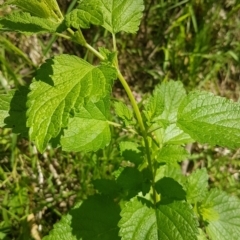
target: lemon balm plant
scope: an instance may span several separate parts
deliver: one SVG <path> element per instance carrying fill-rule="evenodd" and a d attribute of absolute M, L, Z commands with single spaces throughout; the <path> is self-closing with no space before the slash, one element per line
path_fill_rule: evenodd
<path fill-rule="evenodd" d="M 187 94 L 181 82 L 177 81 L 166 81 L 157 86 L 150 97 L 146 98 L 144 104 L 138 105 L 130 88 L 119 67 L 116 40 L 118 32 L 135 33 L 138 29 L 144 8 L 143 0 L 82 0 L 77 8 L 63 16 L 55 0 L 13 0 L 5 2 L 4 6 L 11 4 L 16 6 L 15 10 L 0 20 L 1 31 L 14 31 L 26 34 L 52 33 L 81 45 L 94 54 L 99 60 L 98 65 L 93 65 L 77 56 L 62 54 L 49 59 L 38 69 L 30 86 L 9 91 L 0 97 L 0 127 L 12 128 L 13 132 L 21 134 L 33 141 L 40 152 L 44 151 L 49 143 L 66 151 L 85 152 L 97 151 L 108 145 L 111 140 L 111 125 L 124 128 L 123 134 L 134 136 L 125 141 L 121 141 L 117 147 L 122 159 L 126 161 L 114 174 L 115 180 L 99 179 L 93 182 L 97 193 L 78 204 L 54 226 L 54 229 L 43 240 L 74 240 L 78 239 L 89 240 L 93 239 L 110 240 L 116 239 L 131 240 L 183 240 L 206 239 L 219 240 L 240 239 L 240 200 L 217 189 L 208 190 L 208 177 L 206 169 L 202 168 L 187 176 L 182 175 L 178 163 L 187 158 L 189 154 L 185 149 L 185 145 L 195 141 L 237 149 L 240 145 L 240 104 L 207 92 L 193 91 Z M 112 37 L 112 49 L 101 48 L 95 49 L 86 41 L 81 29 L 88 28 L 92 25 L 98 25 L 106 29 Z M 120 81 L 130 101 L 131 107 L 120 101 L 112 100 L 111 95 L 112 86 L 115 80 Z M 117 122 L 113 122 L 112 110 L 116 116 Z"/>

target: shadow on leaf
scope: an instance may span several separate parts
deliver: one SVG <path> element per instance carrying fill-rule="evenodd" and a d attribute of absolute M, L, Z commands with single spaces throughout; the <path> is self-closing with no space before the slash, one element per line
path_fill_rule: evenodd
<path fill-rule="evenodd" d="M 26 113 L 27 109 L 26 105 L 27 99 L 27 94 L 29 93 L 29 89 L 25 87 L 20 87 L 19 89 L 15 91 L 11 100 L 9 110 L 9 115 L 4 121 L 5 125 L 6 124 L 5 128 L 12 128 L 13 133 L 21 134 L 24 138 L 28 136 L 28 129 L 26 126 Z"/>
<path fill-rule="evenodd" d="M 73 230 L 73 234 L 77 239 L 88 240 L 115 240 L 120 239 L 118 235 L 119 229 L 117 225 L 120 219 L 120 208 L 116 202 L 112 199 L 108 197 L 100 195 L 91 196 L 80 205 L 80 207 L 71 210 L 69 213 L 72 217 L 71 226 Z"/>

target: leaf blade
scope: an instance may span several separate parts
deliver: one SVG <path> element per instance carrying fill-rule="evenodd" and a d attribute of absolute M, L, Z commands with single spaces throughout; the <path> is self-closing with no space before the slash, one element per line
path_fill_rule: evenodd
<path fill-rule="evenodd" d="M 195 218 L 191 206 L 186 203 L 182 202 L 175 202 L 163 205 L 159 205 L 155 211 L 146 200 L 139 198 L 133 198 L 124 207 L 121 212 L 121 219 L 119 223 L 120 231 L 119 233 L 123 240 L 134 239 L 142 240 L 151 239 L 156 239 L 167 240 L 171 239 L 178 240 L 197 240 L 198 230 Z"/>
<path fill-rule="evenodd" d="M 102 15 L 104 19 L 102 26 L 109 31 L 114 34 L 118 32 L 123 31 L 130 33 L 135 33 L 138 29 L 142 15 L 142 12 L 144 8 L 143 1 L 141 0 L 130 1 L 126 0 L 118 1 L 120 0 L 102 0 L 98 1 L 94 0 L 85 0 L 81 3 L 84 9 L 86 5 L 97 6 L 98 10 L 101 11 Z M 81 5 L 79 7 L 81 10 Z M 87 11 L 89 11 L 88 8 Z"/>
<path fill-rule="evenodd" d="M 72 114 L 83 105 L 84 101 L 89 101 L 96 102 L 101 98 L 109 94 L 113 80 L 116 75 L 115 69 L 108 66 L 98 66 L 96 67 L 77 57 L 63 54 L 49 60 L 41 66 L 33 82 L 30 86 L 31 91 L 28 96 L 28 106 L 29 108 L 27 114 L 28 116 L 27 125 L 30 129 L 30 137 L 32 141 L 35 141 L 37 147 L 41 152 L 45 149 L 50 139 L 58 136 L 62 128 L 66 128 L 68 123 L 69 116 Z"/>
<path fill-rule="evenodd" d="M 201 207 L 201 212 L 204 220 L 208 222 L 206 229 L 209 236 L 213 239 L 218 239 L 225 240 L 229 239 L 236 240 L 239 238 L 240 230 L 240 212 L 239 208 L 240 202 L 237 198 L 233 196 L 229 196 L 224 192 L 217 189 L 212 189 L 209 193 L 204 200 Z"/>
<path fill-rule="evenodd" d="M 52 33 L 56 32 L 61 23 L 52 22 L 51 20 L 38 17 L 32 16 L 28 13 L 24 12 L 14 12 L 5 17 L 0 19 L 0 25 L 3 31 L 13 31 L 30 34 L 37 33 L 41 33 L 52 32 Z"/>
<path fill-rule="evenodd" d="M 67 130 L 64 130 L 64 134 L 61 139 L 61 143 L 63 150 L 68 151 L 73 151 L 77 152 L 80 151 L 87 152 L 92 151 L 96 151 L 103 148 L 110 142 L 111 138 L 111 134 L 108 122 L 107 123 L 107 118 L 109 114 L 109 99 L 104 99 L 106 100 L 101 100 L 97 103 L 89 102 L 85 105 L 78 109 L 79 113 L 75 114 L 74 118 L 70 119 Z"/>
<path fill-rule="evenodd" d="M 214 145 L 218 145 L 227 147 L 231 148 L 235 148 L 240 146 L 240 105 L 229 100 L 221 97 L 215 96 L 213 94 L 205 92 L 191 92 L 184 100 L 179 108 L 178 113 L 178 119 L 177 124 L 182 130 L 190 135 L 194 139 L 202 143 L 208 143 Z"/>

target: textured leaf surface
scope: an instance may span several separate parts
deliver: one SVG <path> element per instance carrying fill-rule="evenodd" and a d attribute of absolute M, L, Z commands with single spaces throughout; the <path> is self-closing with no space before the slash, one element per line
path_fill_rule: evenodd
<path fill-rule="evenodd" d="M 164 127 L 164 126 L 159 127 L 159 125 L 158 123 L 154 123 L 151 127 L 157 129 L 151 133 L 155 138 L 155 139 L 161 146 L 164 145 L 180 145 L 193 142 L 194 140 L 186 133 L 178 127 L 177 127 L 175 123 L 169 125 Z"/>
<path fill-rule="evenodd" d="M 66 25 L 69 27 L 72 27 L 76 29 L 81 28 L 89 28 L 90 26 L 90 24 L 98 25 L 102 25 L 103 23 L 103 17 L 101 11 L 99 11 L 99 1 L 97 1 L 93 6 L 90 1 L 89 3 L 82 2 L 80 5 L 80 9 L 75 9 L 65 16 Z"/>
<path fill-rule="evenodd" d="M 26 107 L 27 95 L 29 91 L 26 87 L 22 87 L 18 90 L 13 90 L 6 94 L 0 96 L 0 127 L 12 128 L 13 133 L 20 133 L 25 136 L 27 136 L 28 130 L 26 126 L 26 113 L 27 109 Z"/>
<path fill-rule="evenodd" d="M 224 240 L 238 240 L 240 235 L 240 200 L 235 197 L 227 195 L 228 194 L 216 189 L 212 189 L 209 193 L 202 205 L 202 210 L 201 208 L 203 219 L 208 222 L 206 229 L 208 234 L 211 239 Z"/>
<path fill-rule="evenodd" d="M 152 239 L 157 240 L 196 240 L 197 238 L 198 231 L 194 217 L 193 211 L 189 205 L 183 202 L 175 202 L 168 204 L 163 205 L 159 205 L 156 210 L 155 210 L 148 205 L 144 204 L 145 201 L 140 202 L 140 199 L 134 198 L 125 205 L 121 212 L 122 218 L 119 223 L 120 231 L 120 235 L 123 240 L 135 239 L 142 240 Z"/>
<path fill-rule="evenodd" d="M 154 90 L 153 95 L 148 98 L 145 105 L 144 106 L 145 111 L 144 112 L 146 117 L 149 122 L 154 121 L 154 117 L 155 118 L 159 117 L 162 113 L 164 109 L 165 102 L 164 101 L 164 97 L 159 89 L 158 88 Z"/>
<path fill-rule="evenodd" d="M 56 224 L 54 225 L 54 229 L 50 232 L 49 236 L 44 237 L 43 240 L 106 240 L 119 240 L 118 233 L 119 229 L 117 226 L 120 216 L 120 209 L 118 205 L 110 198 L 105 196 L 96 195 L 90 197 L 81 204 L 74 208 Z"/>
<path fill-rule="evenodd" d="M 183 147 L 175 145 L 166 145 L 159 151 L 158 156 L 158 162 L 175 163 L 179 162 L 186 159 L 189 155 L 189 153 Z"/>
<path fill-rule="evenodd" d="M 110 92 L 112 82 L 116 75 L 113 68 L 106 66 L 100 66 L 96 67 L 77 57 L 68 55 L 60 55 L 44 63 L 37 73 L 37 75 L 30 87 L 31 91 L 27 98 L 29 98 L 28 103 L 29 109 L 27 113 L 28 115 L 27 126 L 30 127 L 30 136 L 31 140 L 35 141 L 37 148 L 41 151 L 43 151 L 50 139 L 56 137 L 60 133 L 61 129 L 67 127 L 69 116 L 70 114 L 74 114 L 77 109 L 83 105 L 83 101 L 88 99 L 94 102 L 99 101 L 100 97 L 103 97 Z"/>
<path fill-rule="evenodd" d="M 107 121 L 109 114 L 109 100 L 105 99 L 100 101 L 96 103 L 89 101 L 86 105 L 79 108 L 79 113 L 76 113 L 74 118 L 69 119 L 68 129 L 64 130 L 64 135 L 61 140 L 61 144 L 64 151 L 82 151 L 86 152 L 93 151 L 97 151 L 97 150 L 105 147 L 109 143 L 111 139 L 111 135 L 109 125 Z"/>
<path fill-rule="evenodd" d="M 182 83 L 178 81 L 171 81 L 167 82 L 163 82 L 160 86 L 158 86 L 155 91 L 155 94 L 161 95 L 164 100 L 164 109 L 162 113 L 159 117 L 159 118 L 167 120 L 170 122 L 175 122 L 177 119 L 177 110 L 181 102 L 184 98 L 186 95 L 186 93 Z"/>
<path fill-rule="evenodd" d="M 123 103 L 121 102 L 115 102 L 114 105 L 115 111 L 118 116 L 125 121 L 126 124 L 130 122 L 133 118 L 133 114 L 132 110 Z"/>
<path fill-rule="evenodd" d="M 225 98 L 219 97 L 207 92 L 191 92 L 184 100 L 179 108 L 178 115 L 178 125 L 182 130 L 190 135 L 194 139 L 202 143 L 208 143 L 214 145 L 218 145 L 233 148 L 240 147 L 240 103 L 235 103 Z"/>
<path fill-rule="evenodd" d="M 56 21 L 60 21 L 62 19 L 62 15 L 59 8 L 57 3 L 56 0 L 13 0 L 11 3 L 16 5 L 26 11 L 32 14 L 33 15 L 43 18 L 47 18 L 52 19 Z"/>
<path fill-rule="evenodd" d="M 28 13 L 24 12 L 16 12 L 10 14 L 4 18 L 0 18 L 0 25 L 2 30 L 7 31 L 15 31 L 23 33 L 30 33 L 28 34 L 37 33 L 52 32 L 56 32 L 58 27 L 59 27 L 59 23 L 54 22 L 48 19 L 32 16 Z"/>
<path fill-rule="evenodd" d="M 104 28 L 105 28 L 112 33 L 116 33 L 122 31 L 123 31 L 131 33 L 135 33 L 138 29 L 142 15 L 142 12 L 144 8 L 143 1 L 141 0 L 136 0 L 132 1 L 126 0 L 85 0 L 81 3 L 84 7 L 84 4 L 94 5 L 99 6 L 99 10 L 101 11 L 104 18 L 104 23 L 102 24 Z M 81 9 L 81 4 L 80 7 Z"/>
<path fill-rule="evenodd" d="M 205 168 L 201 169 L 199 169 L 192 173 L 187 179 L 187 198 L 188 202 L 193 203 L 200 202 L 203 200 L 207 193 L 208 189 L 208 176 L 207 172 Z"/>

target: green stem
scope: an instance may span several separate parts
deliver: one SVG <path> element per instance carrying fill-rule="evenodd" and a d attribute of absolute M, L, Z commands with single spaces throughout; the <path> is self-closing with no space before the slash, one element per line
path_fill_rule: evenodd
<path fill-rule="evenodd" d="M 153 198 L 154 204 L 156 207 L 156 196 L 157 196 L 155 188 L 155 172 L 152 163 L 150 151 L 150 148 L 148 140 L 147 131 L 144 125 L 141 113 L 140 112 L 139 108 L 136 101 L 128 84 L 125 79 L 122 75 L 118 68 L 117 70 L 118 74 L 117 75 L 127 94 L 132 106 L 136 116 L 144 141 L 147 159 L 150 171 L 151 171 L 152 175 L 152 180 Z"/>
<path fill-rule="evenodd" d="M 105 60 L 104 56 L 90 45 L 87 43 L 86 42 L 85 47 L 90 51 L 96 56 L 100 59 L 103 60 Z"/>
<path fill-rule="evenodd" d="M 114 63 L 114 66 L 117 71 L 117 76 L 126 92 L 130 101 L 136 116 L 144 142 L 146 152 L 147 160 L 150 171 L 152 174 L 152 182 L 153 198 L 154 204 L 156 207 L 157 195 L 155 188 L 155 173 L 151 158 L 150 148 L 148 140 L 148 133 L 143 122 L 142 116 L 140 112 L 139 108 L 131 90 L 128 84 L 123 76 L 120 71 L 118 66 L 118 62 L 117 57 Z M 86 42 L 85 42 L 83 46 L 85 47 L 101 60 L 105 60 L 104 56 L 100 53 L 94 48 Z M 113 40 L 113 47 L 114 51 L 117 51 L 115 34 L 112 34 Z M 69 27 L 68 31 L 73 37 L 74 33 Z"/>

